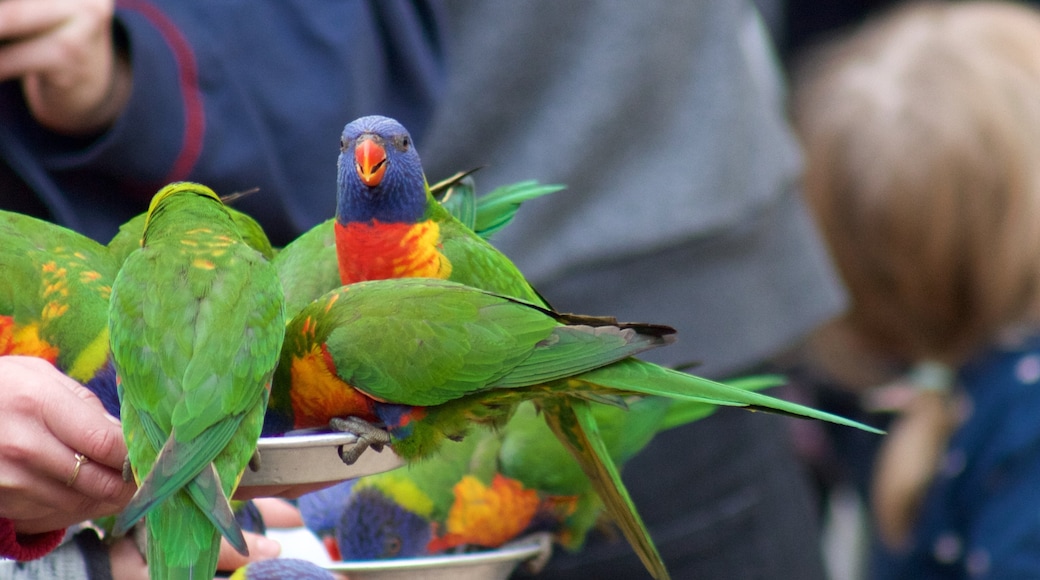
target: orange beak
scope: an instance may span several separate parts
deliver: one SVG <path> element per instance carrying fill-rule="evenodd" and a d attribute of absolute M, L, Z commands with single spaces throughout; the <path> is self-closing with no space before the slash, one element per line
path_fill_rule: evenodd
<path fill-rule="evenodd" d="M 386 152 L 383 146 L 370 136 L 362 136 L 358 141 L 355 150 L 355 168 L 360 179 L 366 186 L 373 187 L 378 186 L 384 175 L 387 161 Z"/>

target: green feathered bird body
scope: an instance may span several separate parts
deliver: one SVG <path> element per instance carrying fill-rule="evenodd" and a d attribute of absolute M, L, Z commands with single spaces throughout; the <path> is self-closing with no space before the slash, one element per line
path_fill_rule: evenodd
<path fill-rule="evenodd" d="M 244 540 L 227 504 L 257 446 L 267 401 L 269 384 L 284 334 L 284 300 L 272 265 L 260 254 L 246 245 L 220 199 L 204 186 L 183 183 L 168 186 L 157 194 L 149 211 L 141 248 L 128 256 L 114 283 L 110 314 L 111 344 L 120 384 L 123 423 L 132 469 L 141 487 L 116 522 L 117 534 L 145 515 L 149 541 L 148 556 L 151 578 L 213 578 L 221 533 L 240 551 L 245 550 Z"/>

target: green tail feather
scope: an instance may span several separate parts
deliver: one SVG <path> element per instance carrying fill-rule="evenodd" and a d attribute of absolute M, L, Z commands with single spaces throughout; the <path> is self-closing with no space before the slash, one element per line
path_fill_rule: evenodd
<path fill-rule="evenodd" d="M 669 407 L 658 429 L 662 431 L 690 423 L 711 415 L 719 407 L 715 405 L 702 402 L 682 399 L 671 399 L 672 403 Z M 776 375 L 758 375 L 725 380 L 724 384 L 749 391 L 756 391 L 784 384 L 784 378 Z"/>
<path fill-rule="evenodd" d="M 657 580 L 666 580 L 671 577 L 641 518 L 599 433 L 596 421 L 587 402 L 579 400 L 557 401 L 544 411 L 546 422 L 561 442 L 575 458 L 588 477 L 597 493 L 650 574 Z"/>
<path fill-rule="evenodd" d="M 146 517 L 147 533 L 147 558 L 150 580 L 211 580 L 215 576 L 219 557 L 220 537 L 203 512 L 193 505 L 184 493 L 178 493 Z"/>
<path fill-rule="evenodd" d="M 500 187 L 481 197 L 476 208 L 476 217 L 473 230 L 486 239 L 507 225 L 515 215 L 523 202 L 565 189 L 563 185 L 541 185 L 537 181 L 531 180 Z"/>
<path fill-rule="evenodd" d="M 879 434 L 885 433 L 873 427 L 836 415 L 766 395 L 746 390 L 738 385 L 729 385 L 669 369 L 633 358 L 629 358 L 598 369 L 581 374 L 573 379 L 593 385 L 648 395 L 655 395 L 690 401 L 697 401 L 714 405 L 744 407 L 750 410 L 758 410 L 826 421 Z"/>
<path fill-rule="evenodd" d="M 247 554 L 246 541 L 222 488 L 220 479 L 214 464 L 210 462 L 190 481 L 184 484 L 183 478 L 165 479 L 146 476 L 139 489 L 130 502 L 116 518 L 112 530 L 114 535 L 124 535 L 129 528 L 154 507 L 172 497 L 177 491 L 184 489 L 197 507 L 239 553 Z M 164 443 L 162 429 L 146 414 L 135 413 L 134 416 L 140 419 L 144 431 L 153 448 L 166 448 L 170 446 L 174 451 L 196 456 L 202 456 L 193 448 L 172 445 L 172 439 Z M 162 466 L 170 457 L 156 459 L 153 470 L 159 465 L 162 472 Z"/>

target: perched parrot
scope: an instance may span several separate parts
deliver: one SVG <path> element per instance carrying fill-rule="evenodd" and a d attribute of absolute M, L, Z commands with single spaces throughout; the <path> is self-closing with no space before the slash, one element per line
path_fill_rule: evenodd
<path fill-rule="evenodd" d="M 612 319 L 558 314 L 529 303 L 444 280 L 418 278 L 381 280 L 341 286 L 307 305 L 286 326 L 280 361 L 275 373 L 263 432 L 272 437 L 292 430 L 328 426 L 333 419 L 347 417 L 386 424 L 396 453 L 408 461 L 430 457 L 445 439 L 460 439 L 473 422 L 499 424 L 507 420 L 514 404 L 526 399 L 558 396 L 560 392 L 621 404 L 619 396 L 629 392 L 610 388 L 571 389 L 567 384 L 548 384 L 671 342 L 674 330 L 658 325 L 620 324 Z M 358 433 L 365 442 L 369 433 Z M 376 435 L 388 433 L 373 428 Z"/>
<path fill-rule="evenodd" d="M 46 359 L 67 375 L 85 385 L 97 395 L 109 413 L 118 417 L 119 404 L 108 345 L 108 305 L 111 288 L 118 266 L 105 247 L 86 237 L 58 225 L 16 213 L 0 211 L 0 269 L 5 279 L 0 288 L 0 356 L 18 354 Z"/>
<path fill-rule="evenodd" d="M 288 315 L 293 316 L 308 303 L 341 285 L 336 253 L 334 218 L 315 226 L 291 242 L 276 255 L 273 261 L 283 285 Z M 526 181 L 499 187 L 478 198 L 470 171 L 456 174 L 432 186 L 430 191 L 446 208 L 479 236 L 486 239 L 509 223 L 523 202 L 561 190 L 563 186 L 539 184 L 535 181 Z"/>
<path fill-rule="evenodd" d="M 255 452 L 269 393 L 269 386 L 284 335 L 284 300 L 274 268 L 260 253 L 245 244 L 232 217 L 213 191 L 199 184 L 175 183 L 160 190 L 151 201 L 140 246 L 127 257 L 113 284 L 109 315 L 111 348 L 119 383 L 123 430 L 138 491 L 117 518 L 114 533 L 123 533 L 144 515 L 146 519 L 148 564 L 151 578 L 214 578 L 221 534 L 243 555 L 248 551 L 228 500 Z"/>
<path fill-rule="evenodd" d="M 237 570 L 230 576 L 230 580 L 335 580 L 335 576 L 330 572 L 309 561 L 295 558 L 276 558 L 251 563 Z"/>
<path fill-rule="evenodd" d="M 430 194 L 418 155 L 408 131 L 393 119 L 371 115 L 349 123 L 342 132 L 338 168 L 335 236 L 341 281 L 345 284 L 366 280 L 405 277 L 443 278 L 543 305 L 543 301 L 511 261 L 455 219 Z M 541 400 L 538 404 L 551 428 L 577 459 L 652 576 L 660 579 L 669 575 L 604 446 L 588 404 L 578 399 L 555 397 Z M 848 424 L 846 420 L 774 398 L 707 381 L 631 358 L 576 376 L 572 381 L 575 386 L 595 384 L 639 392 L 641 387 L 653 384 L 658 390 L 687 395 L 699 394 L 717 404 L 755 407 Z"/>
<path fill-rule="evenodd" d="M 477 430 L 457 444 L 444 446 L 436 456 L 400 469 L 349 481 L 299 498 L 298 504 L 307 527 L 322 539 L 334 560 L 361 560 L 428 556 L 461 549 L 496 548 L 523 535 L 539 531 L 552 532 L 558 542 L 572 551 L 580 548 L 590 527 L 598 522 L 604 508 L 587 477 L 530 404 L 524 402 L 501 430 Z M 705 417 L 717 407 L 695 402 L 648 397 L 630 401 L 626 409 L 600 404 L 592 408 L 612 458 L 620 466 L 641 450 L 658 432 Z M 775 377 L 744 378 L 746 388 L 763 388 L 777 384 Z"/>

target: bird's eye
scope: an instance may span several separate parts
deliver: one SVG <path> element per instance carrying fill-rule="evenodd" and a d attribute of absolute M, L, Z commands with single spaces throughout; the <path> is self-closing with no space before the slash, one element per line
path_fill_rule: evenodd
<path fill-rule="evenodd" d="M 410 138 L 406 135 L 395 137 L 394 141 L 395 147 L 399 150 L 403 152 L 407 151 L 411 145 Z"/>
<path fill-rule="evenodd" d="M 396 536 L 389 536 L 385 538 L 384 545 L 384 555 L 387 557 L 393 557 L 399 554 L 402 547 L 402 543 L 400 538 Z"/>
<path fill-rule="evenodd" d="M 346 152 L 348 148 L 348 142 L 345 138 L 341 137 L 340 144 L 341 153 L 342 152 Z"/>

